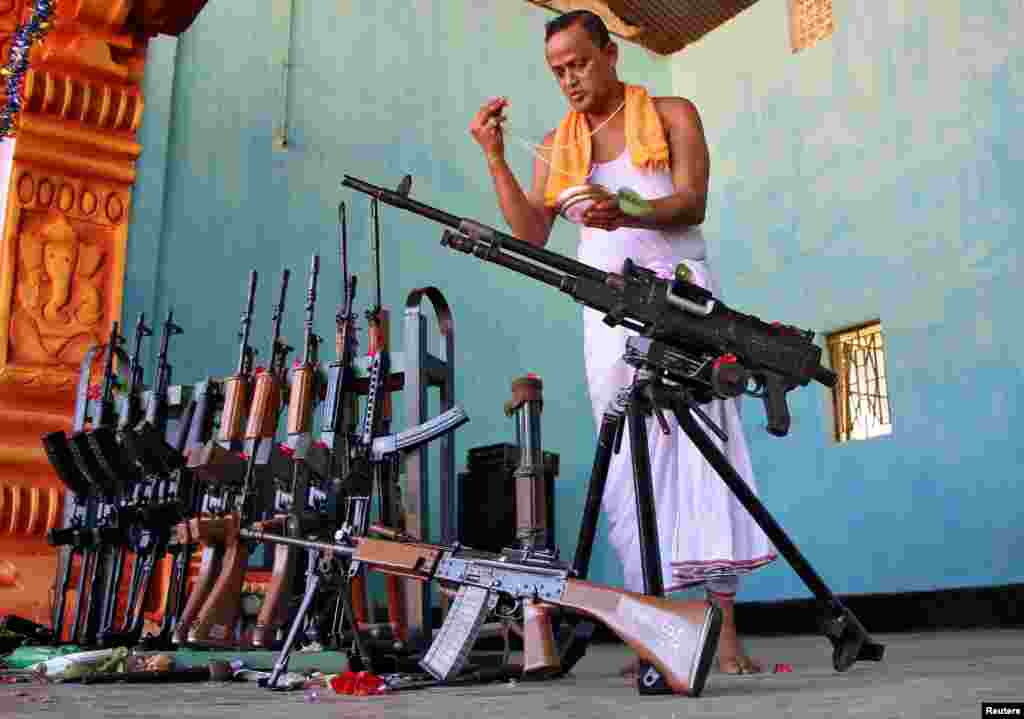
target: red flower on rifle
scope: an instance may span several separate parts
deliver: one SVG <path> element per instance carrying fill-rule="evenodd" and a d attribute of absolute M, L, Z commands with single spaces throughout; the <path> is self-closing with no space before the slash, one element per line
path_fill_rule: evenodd
<path fill-rule="evenodd" d="M 102 387 L 98 384 L 90 384 L 88 390 L 87 395 L 87 399 L 91 401 L 99 401 L 102 397 Z"/>

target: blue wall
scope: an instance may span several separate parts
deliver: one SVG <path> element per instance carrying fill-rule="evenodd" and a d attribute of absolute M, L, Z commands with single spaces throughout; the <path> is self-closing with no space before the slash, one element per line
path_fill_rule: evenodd
<path fill-rule="evenodd" d="M 672 59 L 674 90 L 700 106 L 712 155 L 712 193 L 706 231 L 731 304 L 824 333 L 880 317 L 883 325 L 894 427 L 891 436 L 836 445 L 829 439 L 830 409 L 825 389 L 811 388 L 792 393 L 793 433 L 784 440 L 766 435 L 761 409 L 749 405 L 745 414 L 757 476 L 765 500 L 821 573 L 840 592 L 905 591 L 1022 580 L 1019 469 L 1024 452 L 1019 432 L 1023 341 L 1012 316 L 1020 296 L 1016 273 L 1021 224 L 1019 186 L 1024 180 L 1021 150 L 1010 134 L 1024 105 L 1024 53 L 1014 35 L 1024 22 L 1021 3 L 836 0 L 834 36 L 796 55 L 789 50 L 786 0 L 765 0 Z M 789 567 L 777 564 L 748 581 L 749 597 L 803 596 L 807 592 Z"/>
<path fill-rule="evenodd" d="M 1014 481 L 1023 443 L 1016 439 L 1022 342 L 1009 323 L 1018 203 L 1009 191 L 1022 159 L 1008 133 L 1021 107 L 1024 64 L 1010 34 L 1024 19 L 1000 3 L 835 2 L 835 37 L 795 56 L 788 51 L 786 1 L 763 1 L 673 58 L 659 58 L 623 42 L 620 75 L 660 93 L 687 95 L 701 108 L 712 155 L 712 194 L 706 231 L 728 303 L 740 309 L 824 332 L 878 316 L 884 325 L 895 428 L 890 437 L 838 445 L 831 441 L 827 391 L 817 386 L 792 393 L 793 431 L 785 440 L 764 433 L 762 407 L 748 401 L 744 412 L 758 482 L 768 505 L 836 592 L 895 591 L 1022 580 L 1010 559 L 1021 546 Z M 330 338 L 338 288 L 336 208 L 342 198 L 349 204 L 350 265 L 360 276 L 359 310 L 371 301 L 366 200 L 337 184 L 346 172 L 389 187 L 410 172 L 415 198 L 502 227 L 484 162 L 466 130 L 474 110 L 493 94 L 511 97 L 510 131 L 537 140 L 560 119 L 565 106 L 542 58 L 543 23 L 549 14 L 522 1 L 442 0 L 319 3 L 281 0 L 262 0 L 242 14 L 226 3 L 210 3 L 185 36 L 154 42 L 147 71 L 147 109 L 130 241 L 125 317 L 173 308 L 186 331 L 174 352 L 176 380 L 229 374 L 236 360 L 235 330 L 247 273 L 260 271 L 255 340 L 265 357 L 274 291 L 282 266 L 293 269 L 286 333 L 297 344 L 308 256 L 320 252 L 324 271 L 316 328 Z M 513 439 L 513 428 L 501 411 L 512 378 L 534 371 L 545 380 L 544 446 L 561 455 L 557 542 L 571 556 L 593 452 L 594 432 L 582 370 L 580 308 L 555 292 L 511 273 L 438 247 L 441 227 L 393 208 L 383 207 L 384 304 L 392 309 L 394 350 L 401 350 L 401 308 L 410 289 L 429 284 L 441 287 L 454 309 L 458 358 L 457 394 L 473 420 L 457 434 L 458 467 L 470 447 Z M 742 596 L 753 600 L 807 595 L 797 577 L 781 562 L 750 579 Z M 594 556 L 593 579 L 617 583 L 622 575 L 603 537 Z M 283 120 L 282 69 L 289 46 L 287 151 L 272 149 L 272 131 Z M 520 178 L 529 178 L 531 156 L 514 144 L 507 152 Z M 561 226 L 549 246 L 574 255 L 575 232 Z"/>

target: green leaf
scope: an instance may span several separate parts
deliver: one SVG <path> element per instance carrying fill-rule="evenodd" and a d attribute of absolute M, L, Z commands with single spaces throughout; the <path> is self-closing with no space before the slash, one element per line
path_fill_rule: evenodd
<path fill-rule="evenodd" d="M 620 208 L 625 214 L 638 217 L 648 215 L 653 212 L 653 207 L 650 202 L 634 191 L 628 188 L 622 188 L 617 191 L 617 196 Z"/>

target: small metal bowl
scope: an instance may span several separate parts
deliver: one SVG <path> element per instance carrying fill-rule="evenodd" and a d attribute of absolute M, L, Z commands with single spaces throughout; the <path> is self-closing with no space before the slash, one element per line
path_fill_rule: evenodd
<path fill-rule="evenodd" d="M 582 224 L 582 217 L 585 211 L 599 201 L 615 197 L 606 187 L 598 184 L 585 184 L 568 188 L 561 193 L 556 200 L 556 208 L 559 214 L 567 220 L 576 224 Z"/>

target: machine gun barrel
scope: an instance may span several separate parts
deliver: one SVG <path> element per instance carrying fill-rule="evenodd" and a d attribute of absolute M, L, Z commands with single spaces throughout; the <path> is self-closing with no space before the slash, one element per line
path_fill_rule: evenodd
<path fill-rule="evenodd" d="M 454 229 L 466 235 L 478 236 L 527 258 L 547 265 L 570 275 L 590 279 L 597 282 L 605 282 L 609 274 L 587 265 L 531 244 L 470 219 L 459 217 L 411 199 L 404 195 L 380 187 L 345 174 L 342 185 L 372 196 L 385 203 L 417 214 Z M 557 286 L 554 282 L 554 278 L 544 279 L 544 275 L 533 277 Z"/>

